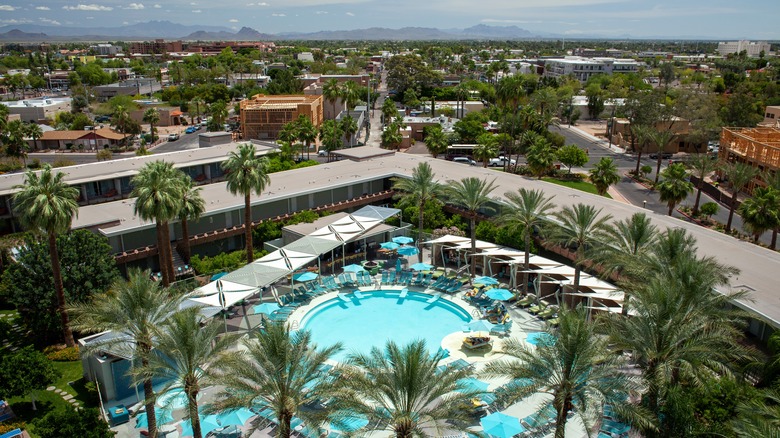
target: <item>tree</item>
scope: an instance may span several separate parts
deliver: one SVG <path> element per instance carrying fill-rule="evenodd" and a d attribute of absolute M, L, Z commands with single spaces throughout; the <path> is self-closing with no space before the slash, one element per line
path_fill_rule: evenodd
<path fill-rule="evenodd" d="M 557 159 L 568 168 L 568 172 L 571 173 L 572 166 L 583 166 L 588 162 L 589 158 L 586 152 L 581 149 L 578 146 L 571 144 L 558 149 L 556 155 Z"/>
<path fill-rule="evenodd" d="M 156 139 L 155 130 L 155 126 L 160 120 L 160 116 L 159 111 L 155 108 L 149 108 L 144 112 L 143 117 L 143 121 L 150 124 L 150 128 L 151 142 L 154 143 Z"/>
<path fill-rule="evenodd" d="M 35 391 L 43 390 L 61 376 L 45 355 L 37 351 L 31 346 L 27 346 L 12 354 L 5 354 L 0 360 L 0 374 L 4 376 L 0 383 L 0 391 L 5 397 L 30 396 L 33 410 L 37 410 L 35 403 Z"/>
<path fill-rule="evenodd" d="M 556 154 L 547 140 L 540 136 L 537 136 L 527 152 L 526 157 L 527 163 L 533 175 L 540 179 L 551 170 L 552 170 L 556 159 Z"/>
<path fill-rule="evenodd" d="M 40 126 L 36 123 L 29 123 L 25 124 L 24 131 L 26 136 L 32 139 L 34 143 L 34 149 L 36 150 L 38 149 L 37 140 L 43 136 L 43 132 Z"/>
<path fill-rule="evenodd" d="M 357 103 L 361 99 L 362 94 L 356 83 L 350 80 L 344 83 L 341 88 L 341 95 L 345 103 L 346 103 L 347 111 L 353 110 Z"/>
<path fill-rule="evenodd" d="M 433 70 L 433 68 L 424 62 L 422 58 L 416 54 L 408 54 L 394 56 L 386 62 L 385 67 L 388 72 L 386 78 L 388 89 L 395 90 L 399 96 L 403 96 L 407 89 L 413 89 L 418 92 L 432 85 L 440 80 L 440 74 Z"/>
<path fill-rule="evenodd" d="M 343 134 L 341 129 L 341 125 L 334 120 L 326 120 L 320 127 L 319 137 L 321 138 L 322 146 L 328 153 L 328 161 L 331 161 L 331 153 L 339 149 L 343 146 Z"/>
<path fill-rule="evenodd" d="M 63 172 L 52 173 L 52 168 L 47 163 L 39 174 L 30 171 L 25 174 L 24 184 L 13 186 L 17 191 L 13 196 L 14 209 L 20 221 L 25 228 L 43 232 L 47 234 L 54 284 L 63 331 L 63 338 L 68 346 L 76 346 L 69 323 L 69 317 L 65 308 L 66 302 L 59 256 L 56 240 L 58 234 L 67 232 L 70 228 L 73 217 L 78 214 L 78 190 L 66 184 L 63 180 L 64 176 Z"/>
<path fill-rule="evenodd" d="M 35 341 L 47 344 L 63 335 L 62 321 L 58 307 L 54 305 L 58 300 L 55 290 L 48 241 L 29 235 L 20 246 L 16 259 L 17 263 L 10 264 L 3 273 L 2 280 L 3 300 L 14 305 L 19 312 L 23 322 Z M 57 246 L 61 267 L 62 283 L 66 303 L 84 301 L 107 290 L 118 275 L 112 249 L 105 238 L 86 230 L 77 230 L 57 236 Z"/>
<path fill-rule="evenodd" d="M 411 179 L 403 178 L 395 178 L 393 181 L 393 189 L 399 192 L 395 197 L 400 198 L 402 204 L 414 205 L 418 207 L 418 233 L 422 233 L 424 229 L 424 212 L 426 203 L 431 202 L 438 202 L 438 198 L 442 197 L 445 193 L 444 189 L 439 183 L 435 181 L 435 176 L 430 165 L 425 162 L 421 162 L 413 171 Z M 422 262 L 422 250 L 418 254 L 419 261 Z"/>
<path fill-rule="evenodd" d="M 190 176 L 181 171 L 180 176 L 182 182 L 181 186 L 182 192 L 180 209 L 178 213 L 178 218 L 180 221 L 182 230 L 183 258 L 188 264 L 190 261 L 190 245 L 189 220 L 195 220 L 196 222 L 205 211 L 205 201 L 201 195 L 202 189 L 195 186 Z"/>
<path fill-rule="evenodd" d="M 383 131 L 381 137 L 382 145 L 387 148 L 396 148 L 400 149 L 400 146 L 403 140 L 403 136 L 401 132 L 401 124 L 395 120 L 394 122 L 386 126 Z"/>
<path fill-rule="evenodd" d="M 254 261 L 253 253 L 252 230 L 251 195 L 253 191 L 258 197 L 270 182 L 267 172 L 267 159 L 263 157 L 257 157 L 255 145 L 251 143 L 245 143 L 238 146 L 237 150 L 230 153 L 227 160 L 223 162 L 222 167 L 227 174 L 227 187 L 232 195 L 244 195 L 244 222 L 247 263 Z"/>
<path fill-rule="evenodd" d="M 113 158 L 113 154 L 110 149 L 105 149 L 105 148 L 97 151 L 96 156 L 97 161 L 108 161 L 112 159 Z"/>
<path fill-rule="evenodd" d="M 197 119 L 197 123 L 201 123 L 200 113 L 201 115 L 201 106 L 205 106 L 205 103 L 202 98 L 198 97 L 194 97 L 189 103 L 187 108 L 191 110 L 193 107 L 195 108 L 194 117 L 193 116 L 192 111 L 190 111 L 190 116 L 191 124 L 196 124 L 195 119 Z"/>
<path fill-rule="evenodd" d="M 752 234 L 754 243 L 757 243 L 761 235 L 765 232 L 780 227 L 780 194 L 774 189 L 770 187 L 758 187 L 754 189 L 752 196 L 744 201 L 739 208 L 739 213 L 741 216 L 744 224 L 745 230 Z"/>
<path fill-rule="evenodd" d="M 688 174 L 684 165 L 680 163 L 675 163 L 666 168 L 661 174 L 663 180 L 655 186 L 658 190 L 661 202 L 666 202 L 668 207 L 668 215 L 671 216 L 675 207 L 687 197 L 694 189 L 693 184 L 688 179 Z"/>
<path fill-rule="evenodd" d="M 1 139 L 4 146 L 5 154 L 10 157 L 15 157 L 22 158 L 26 167 L 27 146 L 26 139 L 25 141 L 26 132 L 24 124 L 21 120 L 14 120 L 7 123 L 5 132 L 0 132 L 0 141 Z"/>
<path fill-rule="evenodd" d="M 340 128 L 344 135 L 348 140 L 349 146 L 352 147 L 353 143 L 354 135 L 358 132 L 358 128 L 357 123 L 351 115 L 348 114 L 340 120 Z M 353 83 L 352 81 L 348 83 Z"/>
<path fill-rule="evenodd" d="M 772 187 L 776 192 L 780 192 L 780 172 L 765 171 L 760 174 L 761 179 L 766 185 L 766 187 Z M 776 247 L 778 231 L 778 227 L 772 230 L 772 236 L 770 246 L 770 248 L 774 250 Z M 718 212 L 716 211 L 709 216 L 716 214 Z"/>
<path fill-rule="evenodd" d="M 160 329 L 172 314 L 177 311 L 182 298 L 174 291 L 167 287 L 160 287 L 160 284 L 152 279 L 149 271 L 131 270 L 128 274 L 128 280 L 117 279 L 108 294 L 95 298 L 91 301 L 72 305 L 70 309 L 74 316 L 73 324 L 75 329 L 85 333 L 98 333 L 104 331 L 112 331 L 126 336 L 112 337 L 89 345 L 91 352 L 108 349 L 113 349 L 135 359 L 131 364 L 132 369 L 148 369 L 156 338 Z M 148 421 L 149 436 L 153 438 L 157 436 L 157 426 L 155 412 L 155 395 L 151 378 L 143 378 L 144 400 Z M 127 343 L 127 337 L 132 341 Z"/>
<path fill-rule="evenodd" d="M 418 340 L 404 346 L 389 341 L 383 350 L 375 347 L 367 354 L 351 354 L 339 380 L 334 414 L 337 424 L 340 418 L 347 418 L 356 414 L 367 417 L 370 423 L 387 424 L 397 438 L 409 438 L 415 436 L 442 436 L 447 431 L 455 430 L 466 432 L 472 421 L 469 409 L 464 409 L 479 392 L 463 389 L 461 380 L 471 375 L 471 370 L 449 367 L 443 371 L 436 369 L 443 356 L 442 352 L 431 355 L 424 341 Z"/>
<path fill-rule="evenodd" d="M 426 135 L 425 139 L 426 147 L 433 158 L 437 158 L 438 155 L 446 152 L 449 144 L 447 136 L 442 129 L 440 125 L 435 125 L 426 128 Z"/>
<path fill-rule="evenodd" d="M 218 336 L 222 328 L 218 321 L 213 319 L 201 327 L 200 309 L 191 307 L 175 313 L 165 322 L 155 338 L 155 350 L 149 357 L 148 366 L 135 371 L 136 378 L 141 381 L 155 378 L 167 382 L 161 392 L 176 391 L 181 390 L 187 398 L 188 415 L 191 421 L 194 438 L 202 438 L 198 402 L 198 397 L 208 365 L 218 360 L 236 341 L 237 337 L 229 335 Z"/>
<path fill-rule="evenodd" d="M 342 98 L 342 85 L 336 78 L 330 79 L 323 84 L 323 97 L 326 101 L 330 103 L 333 112 L 332 117 L 333 115 L 334 120 L 338 115 L 344 108 L 342 100 L 340 109 L 336 107 L 336 102 Z"/>
<path fill-rule="evenodd" d="M 655 179 L 654 183 L 657 184 L 659 180 L 663 156 L 663 153 L 667 144 L 671 141 L 675 134 L 669 129 L 664 130 L 650 129 L 647 134 L 649 141 L 657 145 L 658 149 L 656 171 Z"/>
<path fill-rule="evenodd" d="M 594 184 L 600 196 L 605 196 L 610 186 L 614 185 L 620 181 L 620 176 L 617 167 L 612 158 L 603 156 L 589 172 L 590 181 Z"/>
<path fill-rule="evenodd" d="M 579 284 L 582 267 L 591 248 L 603 241 L 607 236 L 608 223 L 613 217 L 609 214 L 600 216 L 601 210 L 596 210 L 593 206 L 580 203 L 573 206 L 567 206 L 555 214 L 558 224 L 549 224 L 547 232 L 547 239 L 565 248 L 576 247 L 575 264 L 575 274 L 572 286 L 573 292 L 579 292 Z"/>
<path fill-rule="evenodd" d="M 587 105 L 589 117 L 592 119 L 597 119 L 604 110 L 605 106 L 604 101 L 604 92 L 598 84 L 590 84 L 585 89 L 586 96 L 588 101 Z"/>
<path fill-rule="evenodd" d="M 117 105 L 114 110 L 114 114 L 110 123 L 117 127 L 122 134 L 126 134 L 128 132 L 127 128 L 131 120 L 127 108 L 122 105 Z"/>
<path fill-rule="evenodd" d="M 225 355 L 212 365 L 214 380 L 223 386 L 212 405 L 216 411 L 241 408 L 253 408 L 259 405 L 265 406 L 273 410 L 279 425 L 277 436 L 287 438 L 291 433 L 290 423 L 293 416 L 300 418 L 308 425 L 315 428 L 323 422 L 322 412 L 305 408 L 320 400 L 330 399 L 334 392 L 324 366 L 341 348 L 340 343 L 322 349 L 312 342 L 310 332 L 301 329 L 293 333 L 284 322 L 271 322 L 262 330 L 255 332 L 253 337 L 241 341 L 246 351 Z"/>
<path fill-rule="evenodd" d="M 499 149 L 497 140 L 493 134 L 489 133 L 481 134 L 477 139 L 477 145 L 473 151 L 474 157 L 477 161 L 481 161 L 483 163 L 483 167 L 486 168 L 490 159 L 498 155 Z"/>
<path fill-rule="evenodd" d="M 587 430 L 591 429 L 593 411 L 601 412 L 603 404 L 611 404 L 625 414 L 629 406 L 624 401 L 630 395 L 638 391 L 638 381 L 620 369 L 624 364 L 620 356 L 608 353 L 609 347 L 605 338 L 596 332 L 596 326 L 588 321 L 585 309 L 578 308 L 562 310 L 559 315 L 559 328 L 548 332 L 549 337 L 544 339 L 534 348 L 516 339 L 510 339 L 504 342 L 503 351 L 511 358 L 491 362 L 486 365 L 486 374 L 514 379 L 527 379 L 529 384 L 509 385 L 504 402 L 509 403 L 516 402 L 536 393 L 545 393 L 552 396 L 551 404 L 555 414 L 555 438 L 564 438 L 566 425 L 570 414 L 578 414 Z M 549 405 L 544 402 L 538 410 L 540 415 Z"/>
<path fill-rule="evenodd" d="M 699 209 L 700 199 L 704 183 L 704 178 L 713 172 L 717 171 L 719 167 L 719 163 L 706 154 L 703 153 L 699 154 L 694 154 L 687 163 L 688 167 L 692 170 L 692 174 L 698 179 L 698 183 L 696 185 L 696 199 L 692 211 L 693 216 L 698 215 Z"/>
<path fill-rule="evenodd" d="M 497 221 L 503 226 L 520 228 L 523 236 L 523 246 L 525 254 L 524 267 L 523 293 L 528 293 L 528 273 L 530 266 L 531 234 L 544 225 L 545 218 L 555 206 L 552 202 L 552 198 L 546 198 L 541 190 L 528 190 L 524 188 L 520 188 L 517 193 L 513 192 L 505 192 L 506 202 L 502 207 L 503 212 Z"/>
<path fill-rule="evenodd" d="M 63 436 L 67 436 L 87 438 L 112 438 L 116 436 L 115 432 L 111 430 L 108 424 L 102 420 L 98 409 L 92 408 L 83 408 L 76 410 L 73 406 L 68 406 L 63 409 L 56 409 L 49 412 L 43 417 L 33 421 L 36 435 L 42 438 L 58 438 Z"/>
<path fill-rule="evenodd" d="M 392 123 L 393 119 L 398 118 L 398 110 L 393 100 L 388 98 L 384 100 L 381 110 L 383 118 L 384 125 L 388 125 Z"/>
<path fill-rule="evenodd" d="M 318 135 L 317 129 L 309 118 L 302 114 L 301 114 L 296 121 L 298 138 L 297 139 L 306 146 L 307 156 L 308 160 L 312 143 L 316 142 Z"/>
<path fill-rule="evenodd" d="M 221 101 L 217 101 L 210 105 L 209 109 L 211 116 L 211 121 L 220 128 L 216 130 L 221 130 L 227 119 L 228 115 L 228 109 L 226 103 L 220 100 Z"/>
<path fill-rule="evenodd" d="M 158 160 L 145 165 L 132 180 L 133 189 L 130 196 L 136 198 L 134 205 L 134 213 L 144 220 L 155 221 L 156 225 L 158 256 L 163 285 L 167 287 L 175 278 L 170 241 L 169 222 L 176 218 L 181 208 L 181 180 L 178 170 L 174 168 L 173 164 Z"/>
<path fill-rule="evenodd" d="M 736 203 L 739 192 L 743 190 L 758 174 L 758 170 L 749 164 L 738 162 L 730 163 L 723 167 L 723 172 L 731 187 L 732 193 L 732 197 L 730 203 L 729 215 L 726 226 L 725 231 L 730 233 L 734 213 L 736 209 Z"/>
<path fill-rule="evenodd" d="M 471 255 L 476 254 L 476 221 L 477 215 L 481 212 L 489 213 L 496 209 L 490 204 L 494 202 L 490 195 L 496 189 L 495 180 L 490 182 L 474 177 L 468 177 L 457 181 L 449 181 L 445 196 L 448 203 L 464 210 L 461 215 L 466 217 L 469 221 L 471 244 Z M 476 273 L 476 266 L 473 260 L 470 264 L 470 275 L 473 279 Z"/>

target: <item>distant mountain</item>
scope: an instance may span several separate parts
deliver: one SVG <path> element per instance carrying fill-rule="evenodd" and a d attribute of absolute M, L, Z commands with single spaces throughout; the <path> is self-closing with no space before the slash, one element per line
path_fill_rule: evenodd
<path fill-rule="evenodd" d="M 45 34 L 50 39 L 62 40 L 58 37 L 71 37 L 71 39 L 94 39 L 98 36 L 108 39 L 121 39 L 125 38 L 142 39 L 151 39 L 158 38 L 177 39 L 184 35 L 190 34 L 198 31 L 213 32 L 231 32 L 230 28 L 219 26 L 189 25 L 178 24 L 167 21 L 152 21 L 116 27 L 82 27 L 48 26 L 29 24 L 8 25 L 0 27 L 0 33 L 17 30 L 27 33 Z"/>
<path fill-rule="evenodd" d="M 374 27 L 375 28 L 337 31 L 322 31 L 310 33 L 281 33 L 276 36 L 286 39 L 319 40 L 449 40 L 458 38 L 454 35 L 435 28 L 409 27 L 394 29 Z"/>
<path fill-rule="evenodd" d="M 24 32 L 18 29 L 14 29 L 0 34 L 0 40 L 5 41 L 31 41 L 44 40 L 49 37 L 44 33 L 32 33 Z"/>
<path fill-rule="evenodd" d="M 480 38 L 515 39 L 530 38 L 536 36 L 527 30 L 514 26 L 492 26 L 481 24 L 461 30 L 461 35 L 468 36 L 472 36 Z"/>
<path fill-rule="evenodd" d="M 265 41 L 278 38 L 276 36 L 268 34 L 261 33 L 254 29 L 247 27 L 242 27 L 238 32 L 234 33 L 225 31 L 215 32 L 197 31 L 181 38 L 182 40 L 191 41 L 215 41 L 219 40 L 224 41 Z"/>

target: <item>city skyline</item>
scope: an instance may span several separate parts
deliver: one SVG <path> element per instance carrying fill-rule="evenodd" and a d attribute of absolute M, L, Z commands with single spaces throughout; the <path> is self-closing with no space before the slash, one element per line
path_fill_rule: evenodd
<path fill-rule="evenodd" d="M 521 3 L 505 0 L 488 0 L 480 2 L 478 6 L 468 0 L 431 1 L 423 3 L 400 0 L 385 2 L 374 0 L 286 0 L 206 2 L 202 0 L 162 0 L 125 2 L 113 0 L 66 1 L 62 0 L 39 1 L 29 4 L 14 0 L 0 0 L 0 26 L 30 24 L 47 26 L 84 27 L 126 26 L 153 20 L 166 20 L 187 25 L 220 26 L 233 30 L 250 27 L 264 33 L 313 32 L 324 30 L 349 30 L 376 27 L 398 28 L 407 27 L 430 27 L 442 29 L 464 28 L 480 24 L 495 26 L 515 25 L 537 35 L 560 35 L 574 39 L 578 37 L 635 38 L 683 38 L 689 36 L 700 38 L 773 40 L 780 38 L 774 15 L 767 13 L 776 6 L 768 0 L 757 0 L 736 7 L 734 2 L 695 0 L 640 2 L 625 0 L 525 0 Z"/>

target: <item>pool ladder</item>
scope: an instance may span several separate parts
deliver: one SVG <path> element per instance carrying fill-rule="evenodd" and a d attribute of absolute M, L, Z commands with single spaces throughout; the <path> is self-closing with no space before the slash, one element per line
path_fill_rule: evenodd
<path fill-rule="evenodd" d="M 294 331 L 299 329 L 299 324 L 297 320 L 293 320 L 290 324 L 290 330 L 293 331 Z"/>

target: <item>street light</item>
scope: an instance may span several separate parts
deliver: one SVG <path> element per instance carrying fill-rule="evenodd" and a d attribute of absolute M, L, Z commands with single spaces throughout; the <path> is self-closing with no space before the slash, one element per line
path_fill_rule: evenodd
<path fill-rule="evenodd" d="M 646 208 L 647 201 L 645 200 L 643 200 L 643 208 Z"/>

